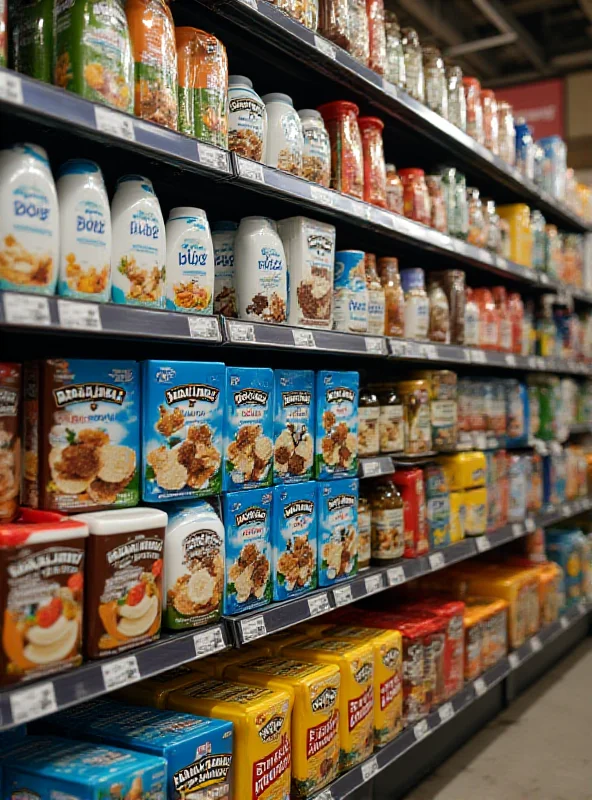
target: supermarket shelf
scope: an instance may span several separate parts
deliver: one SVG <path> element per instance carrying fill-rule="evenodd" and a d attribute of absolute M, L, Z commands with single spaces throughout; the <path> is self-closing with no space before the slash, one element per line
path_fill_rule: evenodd
<path fill-rule="evenodd" d="M 137 649 L 131 653 L 85 664 L 78 668 L 27 686 L 0 692 L 0 730 L 6 730 L 18 724 L 32 720 L 96 697 L 185 663 L 226 649 L 230 644 L 224 625 L 218 624 L 200 630 L 196 629 L 180 634 L 167 634 L 154 643 Z"/>
<path fill-rule="evenodd" d="M 341 800 L 370 781 L 382 770 L 392 766 L 404 755 L 409 755 L 418 744 L 430 735 L 442 729 L 458 714 L 473 705 L 503 681 L 509 678 L 527 662 L 554 645 L 556 641 L 568 632 L 589 614 L 589 606 L 583 602 L 569 608 L 557 621 L 542 628 L 540 632 L 528 640 L 517 650 L 501 660 L 477 679 L 467 684 L 461 692 L 432 712 L 424 720 L 405 730 L 392 742 L 381 748 L 371 757 L 333 782 L 328 789 L 315 796 L 314 800 Z"/>
<path fill-rule="evenodd" d="M 367 478 L 383 476 L 393 474 L 395 467 L 392 457 L 387 455 L 380 455 L 378 456 L 359 458 L 359 478 Z"/>

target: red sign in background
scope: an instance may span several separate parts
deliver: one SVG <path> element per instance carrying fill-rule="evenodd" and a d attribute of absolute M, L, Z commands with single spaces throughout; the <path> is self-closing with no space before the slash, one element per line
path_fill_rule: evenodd
<path fill-rule="evenodd" d="M 556 135 L 564 137 L 564 79 L 553 79 L 504 88 L 495 91 L 497 100 L 505 100 L 513 106 L 515 118 L 522 115 L 534 131 L 534 138 L 539 139 L 547 136 Z"/>

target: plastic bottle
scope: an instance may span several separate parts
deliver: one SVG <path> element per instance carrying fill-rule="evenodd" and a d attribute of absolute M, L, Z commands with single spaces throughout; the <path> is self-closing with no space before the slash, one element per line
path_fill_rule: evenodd
<path fill-rule="evenodd" d="M 191 207 L 179 207 L 171 210 L 166 226 L 167 255 L 166 266 L 166 307 L 170 310 L 200 314 L 211 314 L 213 310 L 214 282 L 214 251 L 210 229 L 206 214 L 202 209 Z"/>
<path fill-rule="evenodd" d="M 425 341 L 428 335 L 429 321 L 429 301 L 425 288 L 424 271 L 420 268 L 401 270 L 401 281 L 405 295 L 405 322 L 404 329 L 406 338 Z"/>
<path fill-rule="evenodd" d="M 474 290 L 466 286 L 465 293 L 466 299 L 464 320 L 464 344 L 468 346 L 480 346 L 481 339 L 480 326 L 480 308 L 474 297 Z"/>
<path fill-rule="evenodd" d="M 499 348 L 499 332 L 500 322 L 499 313 L 497 309 L 490 289 L 480 288 L 473 291 L 473 296 L 479 307 L 480 325 L 480 345 L 483 349 L 496 350 Z"/>
<path fill-rule="evenodd" d="M 366 284 L 368 291 L 368 333 L 376 335 L 385 335 L 385 292 L 380 281 L 377 271 L 376 256 L 370 253 L 366 253 L 365 258 L 365 274 Z"/>
<path fill-rule="evenodd" d="M 304 145 L 301 120 L 294 108 L 292 100 L 288 95 L 280 93 L 271 93 L 262 97 L 267 113 L 267 132 L 265 154 L 265 164 L 286 171 L 299 176 L 302 174 L 302 164 Z"/>
<path fill-rule="evenodd" d="M 228 123 L 229 131 L 228 135 L 229 149 L 235 152 L 240 156 L 261 162 L 265 162 L 267 130 L 267 112 L 264 102 L 254 90 L 252 81 L 247 77 L 239 75 L 231 75 L 228 80 L 228 92 L 229 106 Z"/>
<path fill-rule="evenodd" d="M 404 337 L 404 319 L 405 301 L 398 268 L 398 260 L 393 257 L 384 257 L 378 260 L 378 267 L 381 281 L 385 294 L 385 328 L 384 332 L 386 336 Z"/>
<path fill-rule="evenodd" d="M 497 286 L 492 289 L 493 298 L 499 315 L 499 350 L 505 352 L 512 352 L 512 322 L 508 305 L 508 299 L 505 287 L 501 286 Z"/>
<path fill-rule="evenodd" d="M 235 239 L 235 281 L 237 293 L 238 312 L 239 318 L 263 322 L 285 323 L 287 314 L 287 264 L 284 248 L 275 223 L 267 218 L 254 216 L 242 218 Z"/>

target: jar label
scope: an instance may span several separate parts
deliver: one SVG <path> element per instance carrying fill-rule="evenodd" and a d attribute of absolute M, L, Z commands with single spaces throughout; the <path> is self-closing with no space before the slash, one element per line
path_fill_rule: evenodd
<path fill-rule="evenodd" d="M 371 515 L 370 511 L 362 511 L 358 510 L 358 563 L 359 567 L 369 566 L 371 557 Z"/>
<path fill-rule="evenodd" d="M 418 406 L 406 409 L 406 452 L 409 454 L 418 454 L 431 450 L 431 424 L 429 404 L 426 402 L 419 402 Z"/>
<path fill-rule="evenodd" d="M 111 236 L 110 213 L 108 205 L 102 207 L 98 202 L 88 199 L 81 199 L 76 203 L 74 214 L 68 216 L 62 223 L 62 252 L 65 256 L 60 266 L 60 276 L 59 291 L 61 295 L 68 297 L 106 299 L 110 285 L 111 263 Z"/>
<path fill-rule="evenodd" d="M 372 557 L 378 559 L 392 559 L 402 557 L 404 550 L 404 515 L 403 508 L 372 510 Z"/>
<path fill-rule="evenodd" d="M 253 91 L 246 87 L 229 90 L 229 113 L 228 117 L 229 137 L 229 149 L 235 152 L 240 156 L 257 161 L 264 161 L 264 143 L 266 112 L 265 106 L 258 96 Z"/>
<path fill-rule="evenodd" d="M 334 325 L 335 329 L 348 332 L 366 333 L 368 328 L 368 314 L 367 291 L 363 286 L 360 291 L 355 291 L 345 288 L 337 289 L 334 294 Z"/>
<path fill-rule="evenodd" d="M 330 187 L 331 169 L 331 151 L 329 137 L 323 125 L 313 124 L 308 125 L 303 122 L 303 137 L 304 141 L 303 154 L 303 166 L 302 177 L 324 187 Z"/>
<path fill-rule="evenodd" d="M 223 315 L 227 317 L 237 317 L 237 305 L 235 285 L 234 248 L 235 231 L 228 232 L 214 232 L 212 236 L 214 251 L 215 284 L 214 289 L 214 313 Z"/>
<path fill-rule="evenodd" d="M 433 445 L 437 449 L 448 449 L 456 445 L 457 433 L 457 405 L 456 401 L 450 400 L 438 400 L 432 401 L 431 408 Z"/>
<path fill-rule="evenodd" d="M 384 335 L 385 331 L 385 297 L 384 290 L 368 290 L 368 333 L 376 335 Z"/>
<path fill-rule="evenodd" d="M 388 405 L 380 407 L 379 425 L 380 443 L 380 448 L 381 452 L 389 453 L 394 452 L 403 452 L 405 445 L 404 440 L 403 405 Z"/>
<path fill-rule="evenodd" d="M 405 337 L 410 339 L 425 340 L 428 334 L 429 320 L 429 302 L 427 296 L 416 296 L 409 294 L 405 299 L 405 310 L 404 314 L 405 324 Z"/>
<path fill-rule="evenodd" d="M 358 434 L 359 452 L 360 456 L 375 455 L 379 452 L 379 423 L 380 409 L 377 407 L 359 407 L 358 413 L 359 427 Z"/>

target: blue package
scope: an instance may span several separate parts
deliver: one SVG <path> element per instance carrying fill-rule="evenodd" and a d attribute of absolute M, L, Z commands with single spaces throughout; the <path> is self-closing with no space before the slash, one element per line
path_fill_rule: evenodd
<path fill-rule="evenodd" d="M 223 491 L 232 491 L 270 486 L 273 479 L 273 409 L 274 379 L 272 370 L 262 368 L 227 367 L 227 399 L 224 424 L 224 442 L 225 464 L 223 479 Z"/>
<path fill-rule="evenodd" d="M 356 475 L 358 470 L 358 420 L 359 374 L 354 372 L 328 371 L 324 370 L 317 373 L 316 388 L 316 401 L 315 472 L 317 479 L 325 480 Z"/>
<path fill-rule="evenodd" d="M 220 493 L 222 481 L 223 413 L 225 402 L 225 364 L 213 362 L 190 362 L 150 360 L 142 363 L 142 416 L 143 466 L 142 497 L 145 502 L 159 502 L 195 498 Z"/>
<path fill-rule="evenodd" d="M 528 436 L 530 427 L 529 412 L 528 393 L 525 384 L 513 379 L 504 380 L 506 392 L 507 445 L 518 447 L 528 445 Z"/>
<path fill-rule="evenodd" d="M 34 797 L 38 800 L 54 800 L 59 797 L 71 800 L 101 800 L 105 798 L 164 797 L 167 783 L 167 765 L 165 759 L 155 756 L 111 746 L 77 742 L 57 737 L 44 737 L 35 750 L 24 749 L 11 753 L 10 761 L 4 764 L 3 797 Z"/>
<path fill-rule="evenodd" d="M 358 509 L 359 483 L 358 479 L 342 479 L 329 482 L 316 483 L 317 493 L 318 525 L 317 543 L 318 581 L 319 586 L 329 586 L 355 576 L 358 570 Z"/>
<path fill-rule="evenodd" d="M 509 489 L 508 506 L 508 513 L 507 518 L 510 523 L 524 521 L 527 511 L 527 470 L 526 457 L 515 455 L 509 455 L 508 482 Z"/>
<path fill-rule="evenodd" d="M 233 722 L 212 718 L 208 718 L 187 713 L 132 706 L 107 700 L 99 705 L 90 706 L 84 714 L 80 714 L 72 722 L 70 709 L 50 716 L 47 721 L 49 728 L 64 737 L 74 736 L 96 743 L 107 744 L 166 758 L 168 779 L 168 800 L 183 800 L 186 794 L 193 794 L 208 786 L 215 786 L 221 797 L 232 796 L 231 779 L 231 768 L 233 756 Z"/>
<path fill-rule="evenodd" d="M 315 482 L 310 481 L 305 483 L 278 486 L 274 487 L 272 526 L 272 557 L 273 601 L 279 601 L 296 597 L 317 587 L 317 503 Z"/>
<path fill-rule="evenodd" d="M 552 528 L 545 531 L 546 553 L 549 559 L 560 566 L 563 572 L 562 589 L 568 606 L 578 602 L 583 594 L 582 586 L 585 569 L 583 560 L 587 555 L 587 547 L 585 539 L 580 529 L 566 529 Z"/>
<path fill-rule="evenodd" d="M 450 532 L 450 495 L 447 494 L 439 496 L 434 496 L 427 499 L 427 515 L 430 549 L 435 549 L 447 546 L 451 543 Z"/>
<path fill-rule="evenodd" d="M 272 599 L 271 558 L 271 541 L 272 489 L 252 489 L 223 495 L 223 515 L 226 539 L 225 546 L 226 556 L 225 565 L 224 614 L 237 614 L 268 604 Z"/>
<path fill-rule="evenodd" d="M 314 460 L 314 372 L 302 370 L 274 370 L 275 383 L 274 444 L 274 470 L 273 475 L 274 483 L 291 483 L 311 480 L 313 476 Z"/>

